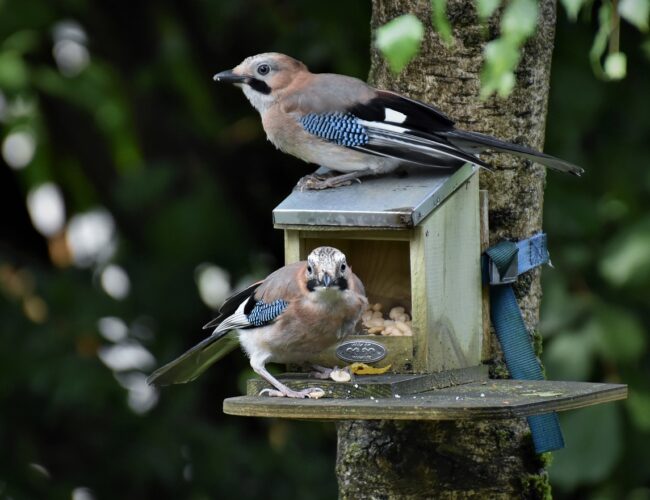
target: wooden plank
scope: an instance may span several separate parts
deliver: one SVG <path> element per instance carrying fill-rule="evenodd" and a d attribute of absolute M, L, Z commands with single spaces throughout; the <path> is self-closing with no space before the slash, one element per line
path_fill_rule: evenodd
<path fill-rule="evenodd" d="M 426 314 L 426 318 L 417 317 L 416 329 L 427 333 L 418 338 L 415 347 L 416 367 L 423 367 L 427 371 L 438 371 L 480 365 L 482 338 L 480 243 L 478 176 L 473 176 L 449 198 L 419 226 L 419 236 L 412 252 L 413 297 L 418 297 L 414 302 L 414 309 L 421 310 Z M 421 302 L 422 285 L 425 287 L 426 307 Z"/>
<path fill-rule="evenodd" d="M 285 231 L 298 231 L 301 238 L 329 238 L 334 233 L 336 237 L 350 239 L 368 239 L 409 241 L 411 238 L 412 229 L 399 228 L 389 229 L 383 229 L 365 228 L 342 226 L 312 226 L 290 225 L 275 225 L 275 229 L 282 229 Z"/>
<path fill-rule="evenodd" d="M 386 398 L 416 394 L 421 392 L 463 384 L 481 380 L 488 380 L 488 366 L 478 366 L 469 368 L 428 374 L 392 374 L 369 376 L 355 376 L 350 383 L 338 383 L 331 380 L 322 380 L 295 373 L 278 376 L 279 380 L 293 390 L 299 390 L 316 387 L 323 389 L 325 393 L 325 398 L 337 398 L 341 399 L 360 398 L 368 398 L 372 396 L 376 398 Z M 261 378 L 248 379 L 247 388 L 247 395 L 256 396 L 264 389 L 273 387 Z"/>
<path fill-rule="evenodd" d="M 285 265 L 293 263 L 301 260 L 301 249 L 299 235 L 299 231 L 291 230 L 285 230 L 284 233 L 285 262 Z"/>
<path fill-rule="evenodd" d="M 491 332 L 490 327 L 491 323 L 490 316 L 489 289 L 489 285 L 484 284 L 481 291 L 482 311 L 482 351 L 481 360 L 486 361 L 490 360 L 492 356 L 491 349 Z M 487 190 L 479 190 L 479 197 L 480 227 L 480 247 L 482 255 L 489 246 L 489 198 Z"/>
<path fill-rule="evenodd" d="M 357 419 L 447 420 L 505 419 L 568 410 L 627 398 L 627 385 L 581 382 L 549 381 L 492 380 L 488 382 L 477 382 L 405 397 L 350 399 L 324 399 L 316 400 L 244 396 L 226 399 L 223 404 L 223 411 L 229 415 L 324 420 Z"/>

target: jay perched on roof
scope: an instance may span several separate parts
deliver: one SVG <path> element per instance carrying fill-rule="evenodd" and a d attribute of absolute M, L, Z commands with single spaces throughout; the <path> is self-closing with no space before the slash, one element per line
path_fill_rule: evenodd
<path fill-rule="evenodd" d="M 468 162 L 488 168 L 476 155 L 486 149 L 508 153 L 537 162 L 557 170 L 579 175 L 583 172 L 581 168 L 565 161 L 520 145 L 508 143 L 487 135 L 456 129 L 452 120 L 435 107 L 389 91 L 375 89 L 358 79 L 337 74 L 314 74 L 300 61 L 279 53 L 266 53 L 247 58 L 235 68 L 214 75 L 217 82 L 229 82 L 241 87 L 245 95 L 261 116 L 264 129 L 269 140 L 279 149 L 305 161 L 327 167 L 343 174 L 333 177 L 306 176 L 299 184 L 300 189 L 321 189 L 348 184 L 362 176 L 393 171 L 401 164 L 416 164 L 432 167 L 453 168 Z"/>
<path fill-rule="evenodd" d="M 212 335 L 173 361 L 155 371 L 147 380 L 150 385 L 166 385 L 191 381 L 240 344 L 250 358 L 251 368 L 275 388 L 261 391 L 270 395 L 298 398 L 322 396 L 324 392 L 319 387 L 295 391 L 287 387 L 270 374 L 265 367 L 267 362 L 288 363 L 303 363 L 353 332 L 367 303 L 363 284 L 351 270 L 343 253 L 333 247 L 318 247 L 310 253 L 307 260 L 285 266 L 275 271 L 265 279 L 230 297 L 219 310 L 219 316 L 203 328 L 215 328 Z M 328 370 L 315 366 L 322 372 Z"/>

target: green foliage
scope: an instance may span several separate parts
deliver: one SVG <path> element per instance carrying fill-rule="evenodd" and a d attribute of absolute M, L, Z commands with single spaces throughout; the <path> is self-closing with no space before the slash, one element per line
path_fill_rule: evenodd
<path fill-rule="evenodd" d="M 606 479 L 612 472 L 622 453 L 623 431 L 623 423 L 618 406 L 609 404 L 561 414 L 561 423 L 567 442 L 566 448 L 554 453 L 554 459 L 549 471 L 555 486 L 562 490 L 570 490 L 581 484 L 592 484 Z M 584 457 L 589 457 L 587 462 Z"/>
<path fill-rule="evenodd" d="M 484 22 L 491 17 L 501 4 L 501 0 L 477 0 L 476 3 L 477 12 L 480 19 Z"/>
<path fill-rule="evenodd" d="M 645 218 L 630 227 L 625 228 L 618 234 L 614 235 L 604 254 L 599 267 L 602 275 L 613 287 L 621 287 L 644 288 L 650 284 L 650 245 L 650 218 Z"/>
<path fill-rule="evenodd" d="M 581 9 L 587 0 L 560 0 L 567 13 L 567 15 L 571 21 L 576 21 L 576 20 Z"/>
<path fill-rule="evenodd" d="M 588 62 L 582 56 L 592 42 L 589 27 L 563 22 L 558 27 L 549 110 L 548 152 L 576 160 L 588 170 L 579 181 L 548 174 L 544 226 L 550 237 L 550 250 L 555 269 L 545 269 L 542 279 L 544 290 L 540 329 L 545 338 L 543 359 L 548 378 L 628 383 L 630 387 L 630 399 L 623 404 L 608 405 L 561 416 L 568 448 L 557 453 L 550 474 L 558 498 L 631 498 L 632 491 L 642 492 L 649 479 L 650 462 L 645 451 L 650 444 L 647 423 L 647 403 L 650 392 L 650 345 L 648 341 L 650 285 L 648 195 L 650 184 L 644 160 L 648 155 L 650 118 L 644 109 L 647 101 L 643 96 L 647 75 L 642 54 L 629 52 L 628 64 L 634 68 L 623 81 L 612 83 L 592 78 Z M 638 41 L 638 36 L 629 40 L 631 45 Z"/>
<path fill-rule="evenodd" d="M 431 0 L 432 14 L 432 23 L 434 28 L 439 34 L 444 43 L 450 46 L 453 42 L 453 34 L 446 12 L 446 0 Z"/>
<path fill-rule="evenodd" d="M 396 73 L 401 71 L 413 58 L 418 53 L 424 34 L 424 27 L 420 20 L 412 14 L 405 14 L 393 20 L 381 27 L 377 29 L 375 43 L 385 56 L 391 69 Z"/>
<path fill-rule="evenodd" d="M 535 32 L 538 20 L 538 6 L 536 0 L 508 0 L 500 20 L 500 36 L 486 43 L 484 51 L 484 65 L 481 75 L 481 97 L 486 98 L 494 94 L 504 98 L 510 94 L 515 84 L 515 73 L 524 44 Z M 650 15 L 650 0 L 622 0 L 615 5 L 612 0 L 602 0 L 598 9 L 598 26 L 589 54 L 595 76 L 607 80 L 619 80 L 625 78 L 627 71 L 627 56 L 619 50 L 620 25 L 619 16 L 642 32 L 647 32 Z M 377 29 L 377 44 L 388 61 L 392 71 L 399 72 L 417 55 L 422 37 L 422 23 L 410 14 L 409 22 L 402 22 L 404 15 Z M 446 13 L 446 0 L 431 0 L 432 25 L 446 45 L 453 44 L 453 32 Z M 480 20 L 486 23 L 501 5 L 501 0 L 475 0 L 476 10 Z M 562 4 L 570 20 L 576 21 L 582 8 L 593 4 L 584 0 L 561 0 Z M 650 40 L 646 40 L 642 46 L 650 55 Z"/>
<path fill-rule="evenodd" d="M 618 6 L 618 12 L 625 20 L 634 25 L 641 31 L 648 31 L 648 22 L 650 15 L 650 0 L 621 0 Z"/>

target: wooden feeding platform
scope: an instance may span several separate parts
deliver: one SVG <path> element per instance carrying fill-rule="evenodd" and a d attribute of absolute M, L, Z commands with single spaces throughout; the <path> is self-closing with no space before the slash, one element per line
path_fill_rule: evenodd
<path fill-rule="evenodd" d="M 230 415 L 314 420 L 377 419 L 410 420 L 459 420 L 506 419 L 574 409 L 627 398 L 627 385 L 561 381 L 531 381 L 491 379 L 466 383 L 418 393 L 342 398 L 323 398 L 318 400 L 249 396 L 227 398 L 223 404 L 223 412 Z M 340 392 L 352 391 L 356 383 L 340 384 Z M 374 376 L 364 376 L 363 385 L 368 386 L 382 383 L 371 380 Z M 305 387 L 301 384 L 292 385 L 290 377 L 282 381 L 295 388 Z M 320 386 L 319 381 L 311 380 L 310 386 Z M 357 389 L 357 393 L 365 391 Z"/>

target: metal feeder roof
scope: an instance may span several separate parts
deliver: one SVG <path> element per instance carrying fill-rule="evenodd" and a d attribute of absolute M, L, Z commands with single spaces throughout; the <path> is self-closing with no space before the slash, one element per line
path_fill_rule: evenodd
<path fill-rule="evenodd" d="M 445 170 L 411 166 L 405 168 L 406 176 L 384 175 L 368 178 L 362 178 L 362 182 L 333 189 L 301 191 L 295 190 L 281 203 L 273 211 L 274 226 L 280 228 L 289 228 L 293 226 L 338 226 L 397 229 L 411 228 L 416 226 L 477 171 L 478 167 L 468 163 L 455 170 Z"/>

